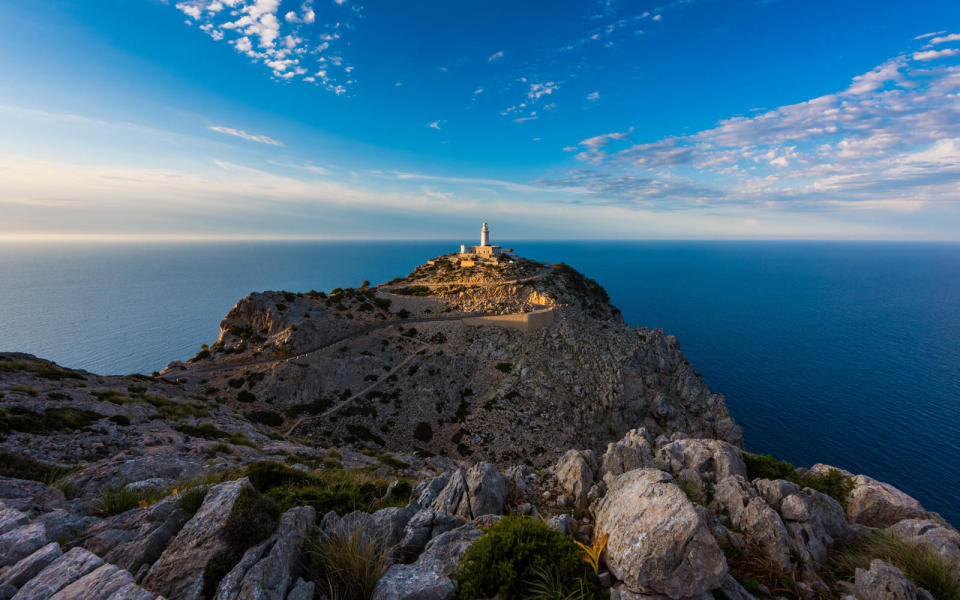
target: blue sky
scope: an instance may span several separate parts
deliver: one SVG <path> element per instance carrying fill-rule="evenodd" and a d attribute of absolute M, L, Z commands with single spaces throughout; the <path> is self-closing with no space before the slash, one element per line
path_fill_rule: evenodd
<path fill-rule="evenodd" d="M 90 0 L 0 3 L 0 239 L 300 238 L 459 238 L 485 219 L 504 238 L 731 238 L 960 239 L 960 5 L 955 2 L 682 1 L 668 2 L 364 2 L 353 0 Z"/>

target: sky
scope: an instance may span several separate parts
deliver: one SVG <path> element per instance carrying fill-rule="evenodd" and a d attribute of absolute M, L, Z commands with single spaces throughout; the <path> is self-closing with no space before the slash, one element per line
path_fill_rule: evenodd
<path fill-rule="evenodd" d="M 492 239 L 805 239 L 960 240 L 960 2 L 783 0 L 388 2 L 349 0 L 0 0 L 0 240 L 301 239 L 455 239 L 475 234 L 481 220 L 490 221 Z"/>

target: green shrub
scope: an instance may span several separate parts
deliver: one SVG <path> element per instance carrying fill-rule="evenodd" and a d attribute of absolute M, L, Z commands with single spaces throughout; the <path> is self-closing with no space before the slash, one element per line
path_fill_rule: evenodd
<path fill-rule="evenodd" d="M 67 469 L 57 466 L 38 462 L 29 458 L 0 451 L 0 476 L 44 482 L 48 484 L 72 472 L 72 469 Z"/>
<path fill-rule="evenodd" d="M 269 426 L 274 427 L 282 425 L 284 421 L 283 417 L 278 412 L 262 410 L 260 411 L 252 411 L 245 413 L 247 419 L 252 422 Z"/>
<path fill-rule="evenodd" d="M 305 414 L 316 415 L 330 408 L 333 404 L 332 400 L 324 398 L 319 398 L 310 403 L 298 404 L 290 407 L 285 410 L 286 415 L 291 418 L 300 416 Z"/>
<path fill-rule="evenodd" d="M 53 362 L 41 360 L 34 361 L 18 360 L 11 361 L 0 361 L 0 371 L 5 372 L 30 372 L 38 377 L 50 380 L 60 380 L 68 378 L 82 380 L 86 378 L 78 372 L 62 369 Z"/>
<path fill-rule="evenodd" d="M 414 433 L 414 438 L 424 443 L 427 443 L 431 441 L 433 434 L 430 424 L 426 422 L 420 422 L 415 426 Z"/>
<path fill-rule="evenodd" d="M 871 559 L 880 559 L 900 569 L 910 581 L 930 592 L 936 600 L 960 600 L 960 584 L 953 578 L 952 569 L 931 545 L 910 543 L 884 531 L 876 531 L 870 535 L 836 550 L 830 554 L 830 567 L 833 575 L 839 578 L 852 579 L 857 568 L 869 569 Z"/>
<path fill-rule="evenodd" d="M 251 440 L 245 433 L 241 432 L 235 432 L 229 436 L 228 441 L 232 444 L 245 446 L 254 448 L 258 447 L 256 443 Z"/>
<path fill-rule="evenodd" d="M 204 485 L 190 488 L 184 491 L 180 492 L 178 500 L 178 506 L 187 513 L 191 515 L 195 514 L 201 506 L 210 487 Z"/>
<path fill-rule="evenodd" d="M 241 390 L 237 395 L 238 402 L 251 403 L 256 401 L 256 396 L 252 393 L 246 390 Z"/>
<path fill-rule="evenodd" d="M 392 492 L 388 501 L 383 500 L 394 479 L 376 476 L 365 470 L 326 469 L 312 474 L 302 472 L 278 463 L 263 461 L 248 466 L 247 476 L 255 487 L 278 504 L 282 510 L 304 505 L 314 506 L 320 515 L 332 510 L 341 515 L 356 510 L 368 512 L 378 508 L 406 503 L 410 497 L 398 497 L 399 493 Z"/>
<path fill-rule="evenodd" d="M 397 316 L 401 319 L 405 319 L 409 317 L 410 316 L 410 312 L 406 309 L 401 309 L 397 314 Z"/>
<path fill-rule="evenodd" d="M 249 548 L 263 541 L 273 533 L 278 523 L 280 511 L 274 503 L 250 488 L 243 488 L 222 528 L 223 538 L 228 547 L 206 566 L 204 573 L 203 595 L 211 599 L 215 594 L 217 586 L 223 578 L 236 564 Z"/>
<path fill-rule="evenodd" d="M 107 517 L 123 513 L 137 507 L 142 499 L 139 493 L 121 487 L 119 488 L 102 488 L 100 494 L 100 501 L 98 509 L 101 516 Z"/>
<path fill-rule="evenodd" d="M 542 573 L 550 571 L 568 593 L 583 591 L 578 597 L 599 599 L 604 597 L 597 579 L 573 540 L 546 526 L 542 521 L 513 516 L 503 518 L 469 548 L 453 576 L 458 586 L 457 598 L 466 599 L 498 597 L 503 600 L 523 599 L 536 597 L 538 590 L 537 580 L 542 578 Z"/>
<path fill-rule="evenodd" d="M 512 363 L 508 362 L 498 362 L 495 366 L 496 369 L 504 373 L 510 372 L 512 368 Z"/>
<path fill-rule="evenodd" d="M 188 360 L 189 363 L 193 363 L 209 358 L 211 354 L 209 348 L 203 348 L 194 356 Z"/>
<path fill-rule="evenodd" d="M 130 419 L 125 415 L 113 415 L 107 418 L 118 425 L 122 426 L 126 426 L 130 425 Z"/>
<path fill-rule="evenodd" d="M 11 386 L 10 391 L 25 394 L 31 397 L 39 397 L 39 392 L 32 387 L 27 385 L 16 385 L 12 387 Z"/>
<path fill-rule="evenodd" d="M 22 406 L 11 406 L 5 409 L 0 409 L 0 435 L 15 431 L 40 435 L 44 435 L 67 429 L 85 429 L 100 419 L 105 417 L 96 412 L 67 407 L 55 407 L 47 408 L 41 413 Z"/>
<path fill-rule="evenodd" d="M 829 495 L 842 504 L 853 487 L 853 482 L 852 478 L 844 476 L 838 469 L 832 469 L 823 473 L 814 473 L 800 474 L 796 467 L 790 463 L 776 458 L 771 455 L 760 455 L 744 452 L 743 456 L 747 469 L 748 479 L 782 479 L 790 481 L 802 487 L 808 487 Z"/>
<path fill-rule="evenodd" d="M 211 423 L 201 423 L 197 425 L 181 424 L 174 426 L 174 429 L 189 436 L 213 440 L 218 439 L 225 439 L 230 437 L 230 434 L 220 430 Z"/>

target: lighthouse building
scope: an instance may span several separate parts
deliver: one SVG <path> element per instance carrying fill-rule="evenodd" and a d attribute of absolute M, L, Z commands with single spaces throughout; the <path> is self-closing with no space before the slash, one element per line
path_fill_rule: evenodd
<path fill-rule="evenodd" d="M 480 245 L 466 247 L 466 245 L 461 245 L 460 252 L 460 257 L 465 260 L 476 259 L 491 259 L 502 254 L 502 246 L 490 245 L 489 240 L 489 230 L 487 222 L 483 222 L 481 232 Z"/>

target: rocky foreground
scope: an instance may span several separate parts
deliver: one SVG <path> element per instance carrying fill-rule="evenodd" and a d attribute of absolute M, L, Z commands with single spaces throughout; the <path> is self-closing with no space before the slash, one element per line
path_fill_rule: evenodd
<path fill-rule="evenodd" d="M 742 600 L 757 598 L 960 599 L 960 532 L 893 486 L 821 464 L 805 469 L 743 452 L 740 430 L 728 415 L 722 397 L 709 391 L 670 335 L 625 325 L 599 286 L 567 267 L 522 261 L 464 269 L 442 257 L 385 286 L 303 294 L 268 292 L 243 299 L 222 323 L 220 338 L 187 363 L 174 363 L 155 376 L 110 377 L 70 370 L 25 354 L 0 353 L 0 599 L 332 599 L 567 598 Z M 510 325 L 513 316 L 548 309 L 554 314 L 531 329 Z"/>

